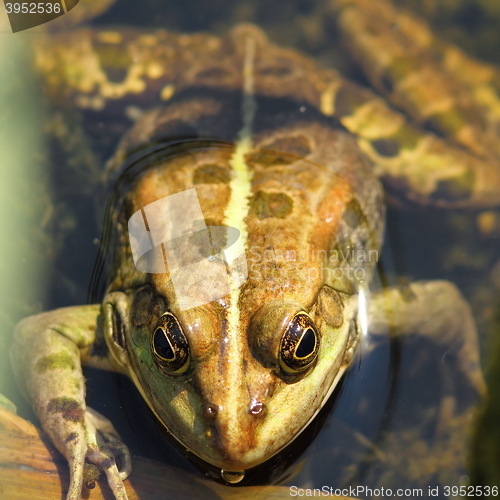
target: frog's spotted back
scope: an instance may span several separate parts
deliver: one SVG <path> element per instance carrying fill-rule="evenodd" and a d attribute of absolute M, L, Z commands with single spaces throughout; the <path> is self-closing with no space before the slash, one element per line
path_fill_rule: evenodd
<path fill-rule="evenodd" d="M 45 76 L 46 92 L 57 102 L 62 94 L 83 111 L 88 120 L 100 119 L 117 141 L 132 119 L 137 120 L 148 108 L 180 100 L 192 91 L 196 94 L 197 117 L 192 103 L 191 120 L 186 120 L 185 110 L 178 104 L 176 129 L 161 128 L 155 133 L 164 137 L 176 133 L 183 137 L 193 135 L 193 120 L 204 135 L 203 117 L 208 109 L 226 102 L 225 119 L 210 123 L 210 133 L 225 141 L 241 129 L 235 117 L 241 118 L 241 107 L 236 100 L 243 88 L 243 66 L 246 38 L 254 39 L 253 91 L 257 99 L 279 99 L 282 107 L 308 110 L 312 108 L 326 117 L 334 117 L 356 137 L 361 148 L 376 166 L 377 173 L 398 197 L 414 202 L 449 207 L 479 207 L 495 205 L 499 202 L 500 178 L 496 145 L 496 111 L 500 106 L 490 87 L 496 80 L 498 70 L 472 61 L 456 49 L 435 42 L 444 59 L 448 73 L 432 73 L 436 82 L 429 87 L 420 76 L 427 66 L 425 62 L 435 48 L 419 47 L 410 67 L 404 66 L 389 90 L 379 87 L 400 107 L 411 106 L 416 125 L 371 92 L 341 78 L 334 70 L 322 68 L 312 60 L 296 51 L 279 47 L 270 42 L 260 29 L 251 25 L 239 25 L 221 39 L 208 34 L 180 35 L 159 31 L 151 35 L 134 30 L 96 31 L 82 30 L 49 38 L 36 46 L 36 63 Z M 455 127 L 451 134 L 460 145 L 453 145 L 439 136 L 450 123 L 449 116 L 461 116 L 458 108 L 449 109 L 451 100 L 441 100 L 448 108 L 439 110 L 437 123 L 431 107 L 419 106 L 420 94 L 424 101 L 430 87 L 456 94 L 445 85 L 451 80 L 462 89 L 457 96 L 472 88 L 476 101 L 465 100 L 462 107 L 469 109 L 459 120 L 465 127 Z M 346 1 L 340 15 L 346 36 L 358 41 L 360 18 L 364 19 L 362 4 Z M 379 38 L 373 31 L 367 30 L 375 40 L 362 46 L 369 50 L 376 42 L 381 44 L 380 57 L 393 57 L 387 49 L 399 45 L 385 29 Z M 380 1 L 371 18 L 376 17 L 380 5 L 386 23 L 401 21 L 403 27 L 407 25 L 406 18 L 388 7 L 388 3 Z M 460 75 L 479 67 L 480 82 L 473 86 Z M 484 135 L 467 116 L 482 116 L 478 122 L 491 124 Z M 406 76 L 415 83 L 411 90 L 398 82 Z M 401 105 L 402 93 L 410 99 L 416 99 L 415 104 Z M 375 62 L 374 81 L 380 80 L 380 63 Z M 417 127 L 424 122 L 435 132 L 427 132 Z M 152 134 L 153 121 L 142 135 Z M 434 41 L 429 31 L 424 30 L 428 39 Z M 408 36 L 403 29 L 396 36 Z M 198 89 L 205 89 L 205 96 L 199 95 Z M 125 158 L 118 156 L 114 166 Z M 254 126 L 260 127 L 258 115 Z M 420 42 L 407 39 L 406 44 Z"/>

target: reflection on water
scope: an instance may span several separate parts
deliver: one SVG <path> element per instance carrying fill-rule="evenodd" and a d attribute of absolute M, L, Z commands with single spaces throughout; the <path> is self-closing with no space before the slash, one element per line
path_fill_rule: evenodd
<path fill-rule="evenodd" d="M 0 291 L 0 391 L 16 402 L 17 406 L 26 408 L 26 404 L 17 397 L 18 391 L 14 383 L 8 358 L 8 351 L 14 326 L 23 317 L 40 311 L 44 293 L 44 282 L 48 277 L 46 262 L 52 244 L 45 230 L 51 210 L 49 185 L 43 159 L 45 150 L 42 139 L 43 117 L 43 106 L 32 66 L 28 40 L 23 37 L 12 38 L 9 34 L 0 34 L 0 148 L 2 152 L 2 160 L 0 164 L 0 225 L 2 233 L 0 252 L 0 268 L 2 276 Z M 8 33 L 8 20 L 2 16 L 0 20 L 0 29 Z"/>
<path fill-rule="evenodd" d="M 439 390 L 440 364 L 446 361 L 447 351 L 419 339 L 391 342 L 387 339 L 371 347 L 370 356 L 362 356 L 350 370 L 335 402 L 335 411 L 328 415 L 319 434 L 302 456 L 287 484 L 312 487 L 362 485 L 374 488 L 421 487 L 466 484 L 465 447 L 468 438 L 463 413 L 451 419 L 446 429 L 438 428 L 437 420 L 442 407 Z M 36 312 L 36 303 L 42 300 L 44 309 L 84 303 L 98 245 L 100 221 L 105 192 L 98 183 L 99 170 L 116 146 L 116 139 L 123 130 L 114 131 L 110 140 L 102 123 L 96 117 L 91 130 L 82 131 L 82 120 L 76 112 L 61 105 L 45 121 L 43 128 L 49 145 L 51 165 L 41 161 L 46 173 L 35 187 L 23 192 L 22 199 L 30 206 L 43 206 L 37 211 L 44 214 L 25 234 L 22 245 L 43 248 L 33 261 L 43 260 L 28 271 L 17 265 L 15 275 L 6 279 L 9 296 L 14 283 L 20 286 L 16 306 L 6 299 L 2 301 L 3 316 L 8 318 L 4 331 L 22 315 Z M 500 217 L 497 211 L 454 211 L 449 213 L 430 208 L 390 209 L 388 214 L 387 237 L 376 286 L 401 284 L 420 279 L 448 279 L 456 283 L 471 302 L 478 325 L 483 351 L 494 328 L 494 315 L 500 283 L 498 244 Z M 119 0 L 109 11 L 93 22 L 97 26 L 126 24 L 183 31 L 207 30 L 219 34 L 236 22 L 253 22 L 262 26 L 275 41 L 307 52 L 325 65 L 332 65 L 363 84 L 366 80 L 342 48 L 326 2 L 301 0 L 272 2 L 240 2 L 190 0 L 169 5 L 159 0 L 147 0 L 139 5 L 131 0 Z M 168 443 L 158 444 L 159 433 L 131 384 L 108 374 L 90 370 L 88 404 L 111 418 L 134 453 L 141 454 L 194 470 Z M 400 0 L 400 4 L 416 7 L 433 18 L 433 22 L 454 41 L 458 41 L 478 55 L 500 62 L 498 51 L 500 12 L 494 3 L 466 0 L 451 2 L 415 2 Z M 37 280 L 33 276 L 43 268 L 50 269 L 51 275 L 47 280 L 45 300 L 31 296 Z M 465 390 L 456 403 L 461 410 L 471 403 L 473 395 Z M 5 390 L 19 406 L 25 406 L 12 390 Z M 467 386 L 457 370 L 454 383 Z M 14 186 L 9 190 L 21 194 L 20 186 Z M 13 179 L 12 166 L 5 178 Z M 459 10 L 447 10 L 455 2 Z"/>

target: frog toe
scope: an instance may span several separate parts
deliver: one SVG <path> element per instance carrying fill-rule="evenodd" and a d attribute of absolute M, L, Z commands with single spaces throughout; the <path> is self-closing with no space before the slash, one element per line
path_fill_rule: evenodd
<path fill-rule="evenodd" d="M 128 497 L 118 469 L 115 463 L 114 465 L 107 469 L 105 471 L 107 478 L 108 484 L 112 491 L 114 495 L 116 500 L 128 500 Z"/>
<path fill-rule="evenodd" d="M 80 500 L 83 486 L 89 487 L 96 480 L 99 474 L 91 473 L 92 467 L 88 462 L 95 465 L 100 470 L 105 472 L 108 484 L 113 493 L 115 500 L 128 500 L 123 481 L 131 473 L 131 462 L 128 450 L 119 439 L 108 433 L 98 430 L 91 421 L 87 422 L 86 439 L 82 440 L 76 438 L 72 440 L 75 444 L 67 447 L 71 479 L 66 500 Z M 118 469 L 115 456 L 119 459 L 123 470 Z M 77 446 L 84 441 L 85 446 Z"/>
<path fill-rule="evenodd" d="M 119 470 L 120 477 L 123 481 L 131 474 L 132 468 L 132 464 L 130 452 L 128 448 L 119 438 L 112 434 L 104 431 L 100 431 L 104 440 L 112 452 L 119 465 L 120 465 Z"/>
<path fill-rule="evenodd" d="M 88 449 L 86 455 L 87 460 L 96 465 L 100 470 L 104 471 L 107 477 L 108 484 L 112 491 L 116 500 L 127 500 L 127 496 L 123 482 L 131 473 L 131 458 L 129 450 L 123 443 L 110 421 L 102 415 L 91 408 L 86 407 L 87 439 Z M 117 460 L 120 465 L 120 470 L 118 469 Z"/>
<path fill-rule="evenodd" d="M 108 484 L 116 500 L 128 500 L 127 494 L 123 482 L 122 472 L 119 471 L 116 462 L 115 457 L 112 451 L 104 442 L 103 436 L 99 436 L 98 442 L 99 446 L 97 449 L 90 450 L 87 454 L 87 459 L 96 465 L 100 469 L 104 471 L 106 475 Z"/>
<path fill-rule="evenodd" d="M 66 496 L 66 500 L 79 500 L 81 496 L 84 475 L 85 457 L 85 453 L 74 454 L 74 455 L 68 459 L 70 471 L 70 483 L 68 491 Z"/>

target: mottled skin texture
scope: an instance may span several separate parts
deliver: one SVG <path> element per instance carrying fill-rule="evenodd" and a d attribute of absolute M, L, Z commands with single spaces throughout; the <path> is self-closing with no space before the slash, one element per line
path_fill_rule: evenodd
<path fill-rule="evenodd" d="M 129 30 L 95 32 L 86 30 L 51 37 L 36 46 L 36 62 L 45 80 L 45 91 L 56 105 L 67 102 L 88 114 L 109 113 L 116 124 L 133 115 L 138 121 L 122 139 L 106 168 L 106 180 L 115 181 L 123 170 L 123 162 L 157 142 L 196 138 L 197 142 L 182 148 L 124 183 L 108 222 L 113 231 L 106 295 L 101 305 L 71 307 L 28 318 L 17 326 L 12 354 L 14 369 L 47 433 L 69 461 L 72 477 L 68 500 L 80 498 L 85 459 L 104 470 L 117 500 L 127 498 L 121 480 L 129 473 L 127 453 L 107 420 L 86 407 L 81 363 L 130 375 L 157 417 L 180 444 L 207 462 L 226 471 L 244 471 L 272 457 L 296 437 L 320 409 L 353 358 L 365 321 L 363 308 L 358 313 L 358 298 L 364 298 L 382 241 L 384 209 L 379 175 L 395 196 L 408 201 L 453 208 L 493 206 L 500 201 L 500 182 L 497 153 L 491 136 L 497 116 L 475 97 L 469 99 L 470 91 L 490 85 L 494 77 L 484 76 L 482 83 L 467 82 L 452 64 L 477 65 L 453 48 L 439 45 L 443 66 L 437 64 L 432 36 L 424 26 L 407 33 L 411 18 L 401 16 L 384 0 L 373 2 L 379 8 L 372 13 L 363 0 L 331 2 L 343 30 L 378 89 L 412 117 L 408 118 L 370 91 L 342 79 L 335 71 L 324 69 L 302 54 L 275 46 L 254 26 L 238 26 L 222 39 L 209 35 L 147 34 Z M 156 200 L 195 187 L 208 226 L 237 226 L 246 250 L 249 277 L 242 287 L 206 305 L 180 310 L 169 273 L 147 274 L 134 268 L 126 222 L 137 211 Z M 446 282 L 421 282 L 402 290 L 392 289 L 373 296 L 366 313 L 374 334 L 417 332 L 454 349 L 459 367 L 479 394 L 484 392 L 474 323 L 468 306 L 453 284 Z M 281 340 L 292 318 L 305 310 L 315 328 L 318 354 L 306 372 L 294 376 L 283 372 Z M 168 311 L 176 316 L 189 345 L 189 369 L 173 376 L 160 369 L 151 348 L 159 318 Z M 436 71 L 427 76 L 434 81 L 429 104 L 420 100 L 428 83 L 423 74 L 431 55 Z M 402 68 L 392 35 L 405 38 L 397 44 L 415 55 Z M 378 19 L 389 25 L 397 18 L 401 29 L 377 33 Z M 423 122 L 448 140 L 418 128 Z M 126 469 L 119 472 L 113 456 L 120 455 Z M 194 283 L 206 278 L 197 273 L 184 276 Z M 484 75 L 498 71 L 480 64 Z"/>
<path fill-rule="evenodd" d="M 450 207 L 484 207 L 498 204 L 500 188 L 497 130 L 500 118 L 499 69 L 471 59 L 458 49 L 443 43 L 434 37 L 424 22 L 398 12 L 385 0 L 374 2 L 339 0 L 332 3 L 332 13 L 337 15 L 344 35 L 379 91 L 410 115 L 410 120 L 371 92 L 343 79 L 335 70 L 323 68 L 296 51 L 269 44 L 256 63 L 255 93 L 269 96 L 288 97 L 315 107 L 328 116 L 335 116 L 356 137 L 361 148 L 377 166 L 377 173 L 397 196 L 419 203 Z M 124 113 L 127 106 L 138 106 L 144 109 L 168 100 L 176 93 L 194 85 L 228 91 L 241 89 L 242 79 L 237 63 L 243 57 L 241 48 L 233 47 L 231 34 L 223 41 L 209 34 L 179 35 L 159 31 L 151 35 L 129 30 L 99 33 L 84 30 L 48 39 L 37 46 L 37 64 L 46 75 L 47 91 L 57 100 L 63 97 L 83 109 Z M 259 43 L 267 44 L 262 34 L 258 34 Z M 424 124 L 431 132 L 420 129 Z"/>
<path fill-rule="evenodd" d="M 291 163 L 252 168 L 254 197 L 250 201 L 247 247 L 252 252 L 249 263 L 249 277 L 237 297 L 240 316 L 235 340 L 239 347 L 238 374 L 233 372 L 234 354 L 231 350 L 232 335 L 228 330 L 228 311 L 232 297 L 198 308 L 176 312 L 190 343 L 195 371 L 171 384 L 173 390 L 152 405 L 174 435 L 186 436 L 183 443 L 190 449 L 196 449 L 203 459 L 228 470 L 244 470 L 259 463 L 269 449 L 279 449 L 289 441 L 287 435 L 279 432 L 279 428 L 287 428 L 287 434 L 301 431 L 305 414 L 312 416 L 328 390 L 337 372 L 331 357 L 326 355 L 329 335 L 339 364 L 344 364 L 342 352 L 353 346 L 348 337 L 350 320 L 344 323 L 341 346 L 328 324 L 325 314 L 318 310 L 318 293 L 325 284 L 342 291 L 342 284 L 322 275 L 323 258 L 299 259 L 299 254 L 309 247 L 311 253 L 330 250 L 346 229 L 344 219 L 351 200 L 356 198 L 351 185 L 343 179 L 343 172 L 356 163 L 358 174 L 365 173 L 359 184 L 364 187 L 367 180 L 373 184 L 372 196 L 365 199 L 365 206 L 374 206 L 366 215 L 376 226 L 368 230 L 362 226 L 350 231 L 351 245 L 379 248 L 381 221 L 375 206 L 380 207 L 380 191 L 363 158 L 355 149 L 352 139 L 346 133 L 308 123 L 304 120 L 294 126 L 267 132 L 262 142 L 272 144 L 275 137 L 289 137 L 292 145 L 296 130 L 311 140 L 311 162 L 295 157 L 290 158 Z M 306 396 L 300 404 L 292 400 L 297 387 L 274 376 L 268 362 L 263 365 L 259 358 L 269 356 L 260 352 L 255 355 L 250 352 L 253 341 L 250 322 L 263 307 L 268 308 L 274 305 L 290 304 L 291 311 L 304 306 L 320 326 L 324 321 L 324 360 L 315 367 L 315 372 L 324 371 L 322 387 L 306 386 L 312 383 L 312 376 L 301 380 Z M 160 198 L 192 187 L 195 172 L 214 161 L 230 175 L 229 156 L 225 149 L 219 154 L 212 149 L 193 152 L 175 158 L 171 163 L 150 170 L 130 194 L 131 202 L 125 220 L 138 209 Z M 224 221 L 230 186 L 226 183 L 195 183 L 204 216 L 211 221 Z M 137 280 L 127 247 L 121 249 L 119 282 L 111 285 L 111 290 L 131 289 Z M 175 300 L 168 274 L 154 274 L 147 280 L 153 291 L 141 291 L 163 299 L 163 303 L 174 304 Z M 132 360 L 146 394 L 156 385 L 151 378 L 151 370 L 143 370 L 132 355 Z M 276 193 L 290 200 L 284 213 L 268 199 L 265 210 L 261 193 Z M 214 429 L 199 417 L 207 403 L 220 407 Z M 135 344 L 147 338 L 157 319 L 152 313 L 140 331 L 131 335 Z M 265 404 L 268 415 L 257 418 L 248 412 L 253 401 Z M 175 395 L 178 400 L 176 411 L 165 403 Z M 261 146 L 256 135 L 255 152 Z M 346 317 L 354 312 L 346 306 Z M 241 388 L 235 387 L 235 380 L 241 381 Z M 212 434 L 204 443 L 208 430 Z M 285 258 L 287 253 L 298 258 Z M 365 242 L 365 233 L 372 239 Z M 317 165 L 332 165 L 325 169 Z M 159 374 L 158 385 L 164 375 Z"/>

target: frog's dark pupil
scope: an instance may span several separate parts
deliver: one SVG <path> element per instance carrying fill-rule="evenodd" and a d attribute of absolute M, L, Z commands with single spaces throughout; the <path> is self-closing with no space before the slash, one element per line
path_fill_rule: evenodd
<path fill-rule="evenodd" d="M 314 331 L 309 327 L 302 337 L 298 346 L 296 350 L 296 356 L 299 358 L 303 358 L 309 355 L 314 352 L 316 340 L 315 339 L 315 335 Z"/>
<path fill-rule="evenodd" d="M 154 342 L 154 346 L 155 350 L 159 356 L 165 359 L 169 360 L 173 360 L 175 357 L 173 350 L 166 336 L 166 334 L 160 327 L 155 331 Z"/>

